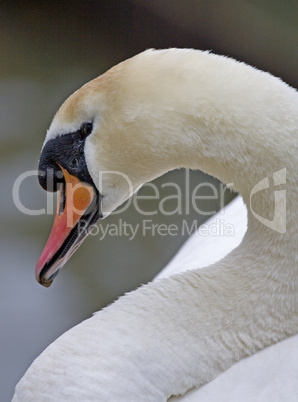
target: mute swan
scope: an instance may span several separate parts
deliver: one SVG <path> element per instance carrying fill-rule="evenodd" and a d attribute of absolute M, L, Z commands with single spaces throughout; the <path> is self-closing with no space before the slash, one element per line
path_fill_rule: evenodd
<path fill-rule="evenodd" d="M 201 51 L 172 49 L 158 51 L 148 50 L 120 64 L 75 92 L 59 109 L 48 131 L 40 159 L 40 183 L 46 189 L 57 190 L 59 181 L 64 180 L 64 185 L 60 187 L 60 205 L 49 240 L 36 267 L 37 280 L 48 287 L 60 268 L 77 248 L 87 233 L 85 229 L 101 217 L 105 217 L 142 185 L 169 170 L 179 167 L 200 169 L 231 185 L 243 198 L 248 210 L 248 229 L 241 244 L 220 261 L 206 268 L 192 270 L 150 283 L 125 296 L 61 336 L 37 358 L 17 385 L 14 400 L 162 401 L 208 383 L 236 363 L 273 344 L 285 340 L 298 333 L 297 235 L 296 231 L 298 102 L 297 92 L 277 78 L 231 59 Z M 115 171 L 129 178 L 131 187 Z"/>

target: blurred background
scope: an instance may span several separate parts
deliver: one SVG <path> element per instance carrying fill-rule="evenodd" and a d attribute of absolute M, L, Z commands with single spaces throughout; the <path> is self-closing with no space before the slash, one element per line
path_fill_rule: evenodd
<path fill-rule="evenodd" d="M 1 177 L 0 246 L 1 280 L 0 285 L 0 401 L 10 401 L 15 385 L 36 356 L 51 342 L 64 332 L 127 291 L 151 280 L 167 263 L 185 240 L 186 236 L 143 236 L 139 233 L 132 241 L 126 236 L 108 236 L 101 240 L 97 237 L 91 236 L 67 264 L 49 289 L 42 288 L 34 280 L 34 268 L 44 246 L 53 222 L 53 215 L 28 216 L 20 212 L 13 203 L 12 192 L 15 180 L 24 172 L 36 169 L 40 151 L 46 131 L 55 112 L 67 96 L 87 81 L 99 75 L 115 64 L 147 48 L 189 47 L 208 50 L 237 58 L 280 77 L 297 89 L 298 53 L 298 2 L 294 0 L 162 0 L 128 0 L 42 1 L 0 1 L 0 156 Z M 39 187 L 36 177 L 30 176 L 20 184 L 20 200 L 26 208 L 39 209 L 46 207 L 46 193 Z M 207 217 L 191 209 L 189 214 L 178 214 L 166 216 L 159 214 L 150 217 L 154 222 L 181 225 L 183 220 L 202 223 Z M 182 189 L 186 187 L 184 171 L 174 171 L 155 181 L 163 196 L 174 193 L 161 186 L 167 182 L 179 183 Z M 143 217 L 131 206 L 122 214 L 110 217 L 103 225 L 124 221 L 135 226 Z M 190 172 L 190 192 L 198 183 L 208 181 L 219 188 L 217 181 L 198 172 Z M 205 200 L 199 207 L 206 212 L 218 210 L 219 200 Z M 144 210 L 150 211 L 158 208 L 158 200 L 144 201 L 140 204 Z M 205 186 L 196 194 L 209 195 L 210 190 Z M 141 191 L 141 195 L 150 195 L 152 190 L 145 186 Z M 175 205 L 169 199 L 168 210 L 175 210 Z M 233 196 L 225 192 L 225 203 Z"/>

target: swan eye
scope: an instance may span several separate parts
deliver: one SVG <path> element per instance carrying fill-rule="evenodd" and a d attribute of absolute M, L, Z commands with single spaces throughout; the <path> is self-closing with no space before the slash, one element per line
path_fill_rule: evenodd
<path fill-rule="evenodd" d="M 84 137 L 86 137 L 91 134 L 91 133 L 93 129 L 93 124 L 91 123 L 83 123 L 81 127 L 81 133 L 82 133 Z"/>
<path fill-rule="evenodd" d="M 76 167 L 77 167 L 79 163 L 77 158 L 74 158 L 71 163 L 71 166 L 75 168 Z"/>

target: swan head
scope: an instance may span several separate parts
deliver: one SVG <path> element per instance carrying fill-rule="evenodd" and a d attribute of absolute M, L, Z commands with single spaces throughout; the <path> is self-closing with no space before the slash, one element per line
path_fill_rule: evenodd
<path fill-rule="evenodd" d="M 86 84 L 68 98 L 57 112 L 47 133 L 40 159 L 40 183 L 45 190 L 54 191 L 60 189 L 60 199 L 52 232 L 36 268 L 36 279 L 48 287 L 57 273 L 85 238 L 96 221 L 107 216 L 126 200 L 144 184 L 172 169 L 182 167 L 202 170 L 218 178 L 225 183 L 233 183 L 233 189 L 249 196 L 250 189 L 264 177 L 268 176 L 267 165 L 271 168 L 272 162 L 264 163 L 267 153 L 267 132 L 273 133 L 278 138 L 277 122 L 272 117 L 272 97 L 278 103 L 280 92 L 288 94 L 288 88 L 278 79 L 234 60 L 200 51 L 188 49 L 170 49 L 166 50 L 148 50 L 115 66 L 104 74 Z M 258 164 L 258 169 L 253 171 L 243 180 L 243 174 L 253 164 Z M 257 87 L 258 91 L 252 91 L 251 87 Z"/>
<path fill-rule="evenodd" d="M 161 99 L 157 109 L 155 100 L 162 91 L 156 77 L 144 77 L 138 59 L 139 55 L 122 63 L 85 85 L 69 97 L 57 112 L 48 131 L 42 150 L 39 163 L 39 182 L 46 191 L 59 191 L 59 200 L 53 227 L 48 241 L 36 267 L 36 280 L 45 286 L 49 286 L 60 269 L 83 241 L 96 221 L 107 216 L 126 200 L 146 182 L 176 167 L 179 163 L 173 160 L 173 152 L 169 149 L 175 147 L 175 140 L 170 146 L 164 135 L 165 130 L 172 130 L 176 120 L 168 117 L 174 108 L 170 101 Z M 144 52 L 141 58 L 143 64 L 149 52 Z M 155 72 L 148 69 L 150 76 Z M 173 99 L 169 93 L 167 97 Z"/>

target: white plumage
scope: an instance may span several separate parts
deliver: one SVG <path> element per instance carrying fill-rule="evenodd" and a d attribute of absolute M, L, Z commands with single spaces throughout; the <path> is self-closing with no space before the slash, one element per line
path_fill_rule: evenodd
<path fill-rule="evenodd" d="M 293 402 L 297 401 L 298 395 L 298 334 L 269 347 L 237 363 L 214 380 L 199 389 L 194 389 L 188 392 L 183 396 L 170 398 L 169 402 L 219 402 L 252 402 L 279 402 L 284 401 Z M 201 236 L 199 232 L 195 233 L 189 238 L 170 262 L 160 273 L 157 278 L 166 277 L 190 269 L 200 268 L 218 261 L 240 244 L 247 228 L 247 210 L 240 196 L 231 202 L 219 213 L 208 219 L 205 224 L 208 228 L 216 223 L 219 218 L 223 224 L 232 224 L 235 233 L 231 236 Z"/>
<path fill-rule="evenodd" d="M 226 246 L 216 255 L 208 240 L 193 236 L 164 273 L 174 273 L 182 265 L 190 271 L 157 280 L 130 293 L 66 333 L 51 345 L 36 359 L 16 388 L 15 401 L 33 400 L 44 401 L 164 401 L 174 395 L 181 395 L 195 387 L 202 387 L 195 393 L 191 391 L 183 397 L 183 401 L 232 400 L 250 401 L 297 400 L 296 362 L 298 338 L 297 229 L 297 178 L 298 96 L 296 91 L 277 78 L 231 59 L 199 51 L 173 49 L 162 51 L 147 51 L 118 65 L 99 78 L 87 84 L 69 98 L 58 111 L 47 134 L 46 142 L 80 127 L 83 121 L 93 121 L 93 132 L 87 139 L 84 152 L 91 177 L 102 195 L 103 216 L 107 216 L 144 183 L 174 168 L 183 167 L 202 170 L 218 178 L 241 194 L 247 207 L 248 229 L 240 245 L 224 257 Z M 121 172 L 130 178 L 131 188 L 127 189 L 116 175 L 108 174 L 100 181 L 101 171 Z M 243 215 L 243 208 L 236 202 L 235 225 L 240 224 L 240 238 L 245 230 L 237 214 Z M 206 264 L 212 263 L 217 256 L 224 258 L 210 266 L 201 269 L 200 261 L 207 249 Z M 285 222 L 283 197 L 286 197 L 287 218 Z"/>

